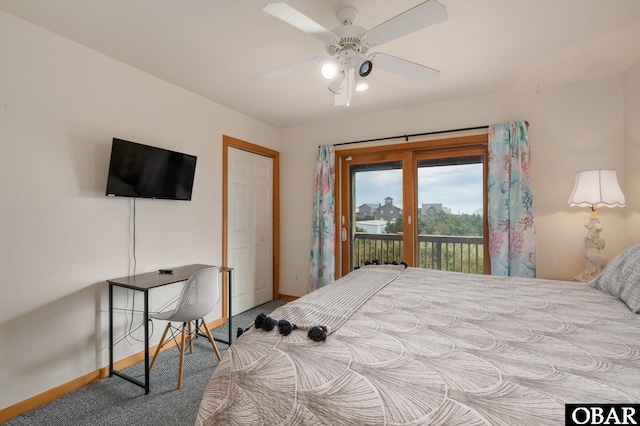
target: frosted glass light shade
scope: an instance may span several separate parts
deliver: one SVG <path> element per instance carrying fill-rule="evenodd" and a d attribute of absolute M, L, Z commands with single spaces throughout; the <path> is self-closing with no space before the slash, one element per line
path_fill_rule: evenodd
<path fill-rule="evenodd" d="M 339 69 L 337 64 L 333 61 L 331 61 L 324 63 L 321 67 L 321 73 L 324 79 L 331 80 L 338 74 Z"/>
<path fill-rule="evenodd" d="M 365 91 L 369 89 L 369 85 L 368 82 L 363 79 L 358 79 L 357 81 L 356 79 L 356 84 L 355 89 L 357 92 L 361 92 Z"/>
<path fill-rule="evenodd" d="M 343 88 L 343 83 L 345 82 L 346 76 L 344 72 L 340 72 L 331 82 L 328 87 L 330 91 L 334 93 L 335 94 L 339 94 L 342 92 Z"/>
<path fill-rule="evenodd" d="M 620 188 L 615 170 L 587 170 L 577 172 L 574 187 L 567 203 L 568 206 L 589 207 L 599 207 L 603 206 L 608 207 L 625 207 L 625 198 Z"/>

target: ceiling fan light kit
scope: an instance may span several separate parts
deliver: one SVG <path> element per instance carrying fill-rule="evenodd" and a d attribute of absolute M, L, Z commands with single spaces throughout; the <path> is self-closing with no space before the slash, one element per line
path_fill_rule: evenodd
<path fill-rule="evenodd" d="M 335 94 L 340 94 L 342 90 L 344 82 L 345 82 L 346 78 L 345 72 L 341 70 L 341 72 L 337 74 L 337 75 L 331 82 L 328 87 L 329 90 Z"/>
<path fill-rule="evenodd" d="M 360 77 L 365 77 L 369 75 L 373 68 L 372 61 L 367 59 L 361 62 L 358 68 Z"/>
<path fill-rule="evenodd" d="M 324 63 L 321 68 L 321 74 L 325 79 L 330 80 L 334 79 L 338 73 L 339 67 L 339 66 L 336 62 L 331 60 Z"/>
<path fill-rule="evenodd" d="M 352 24 L 359 14 L 354 7 L 341 8 L 336 15 L 341 25 L 330 31 L 295 9 L 283 2 L 267 4 L 262 10 L 325 43 L 325 49 L 329 57 L 324 60 L 321 70 L 322 77 L 330 81 L 328 88 L 335 96 L 334 105 L 339 106 L 350 106 L 352 91 L 362 92 L 370 87 L 366 80 L 375 66 L 418 82 L 425 83 L 434 81 L 440 75 L 439 71 L 407 60 L 377 52 L 365 56 L 371 48 L 382 44 L 443 21 L 448 17 L 445 7 L 436 0 L 427 0 L 369 30 Z M 283 71 L 296 69 L 305 64 L 316 62 L 315 58 L 298 62 L 258 76 L 260 80 L 282 74 Z"/>
<path fill-rule="evenodd" d="M 365 79 L 359 78 L 361 79 L 356 79 L 355 87 L 355 91 L 357 92 L 361 92 L 365 91 L 369 89 L 369 85 L 367 81 Z"/>

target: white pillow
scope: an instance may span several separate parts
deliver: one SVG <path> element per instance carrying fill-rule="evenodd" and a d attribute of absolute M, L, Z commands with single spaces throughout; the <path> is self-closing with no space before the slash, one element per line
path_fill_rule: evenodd
<path fill-rule="evenodd" d="M 624 301 L 632 312 L 636 313 L 640 312 L 640 243 L 623 251 L 613 258 L 600 274 L 588 284 L 592 287 L 601 290 Z"/>

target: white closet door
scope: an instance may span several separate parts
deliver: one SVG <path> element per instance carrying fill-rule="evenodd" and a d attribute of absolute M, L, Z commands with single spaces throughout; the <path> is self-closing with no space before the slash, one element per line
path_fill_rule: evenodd
<path fill-rule="evenodd" d="M 273 159 L 268 157 L 230 147 L 228 151 L 228 252 L 229 266 L 234 268 L 232 287 L 232 314 L 238 314 L 273 299 Z"/>

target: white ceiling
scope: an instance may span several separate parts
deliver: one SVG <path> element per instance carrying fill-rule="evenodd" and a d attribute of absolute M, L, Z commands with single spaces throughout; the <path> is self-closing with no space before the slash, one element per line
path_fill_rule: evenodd
<path fill-rule="evenodd" d="M 333 96 L 319 72 L 319 65 L 313 65 L 267 81 L 256 81 L 255 75 L 307 58 L 325 55 L 323 43 L 262 11 L 267 0 L 0 0 L 1 9 L 153 75 L 276 127 L 284 127 L 375 111 L 476 96 L 488 93 L 539 87 L 620 74 L 640 58 L 640 0 L 439 0 L 448 9 L 448 20 L 372 49 L 441 70 L 440 78 L 434 83 L 422 84 L 376 69 L 370 74 L 371 88 L 366 92 L 354 94 L 350 107 L 335 107 Z M 360 13 L 354 24 L 369 29 L 422 2 L 417 0 L 286 0 L 289 4 L 328 29 L 339 26 L 335 13 L 344 6 L 354 6 Z"/>

